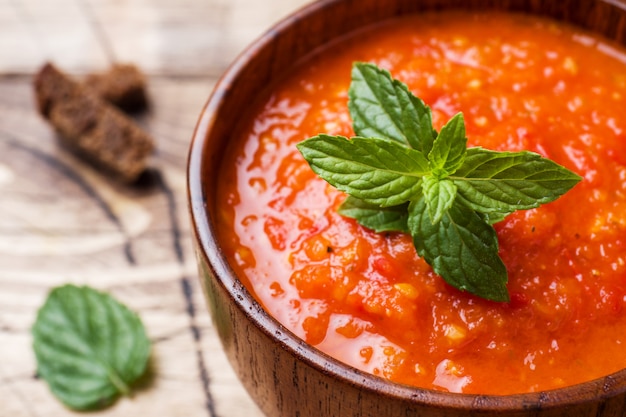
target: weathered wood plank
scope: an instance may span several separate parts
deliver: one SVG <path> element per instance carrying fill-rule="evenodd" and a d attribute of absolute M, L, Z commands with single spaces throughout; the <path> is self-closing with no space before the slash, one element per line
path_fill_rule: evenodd
<path fill-rule="evenodd" d="M 96 415 L 109 416 L 132 416 L 136 415 L 253 417 L 261 415 L 231 371 L 212 327 L 196 277 L 185 198 L 185 164 L 190 137 L 203 104 L 220 74 L 249 41 L 305 1 L 277 0 L 266 2 L 243 0 L 0 0 L 0 227 L 0 414 L 17 417 L 76 416 L 52 397 L 45 383 L 37 378 L 30 329 L 50 287 L 69 282 L 87 284 L 112 293 L 141 315 L 154 346 L 150 373 L 132 399 L 122 399 Z M 133 61 L 149 75 L 150 111 L 137 119 L 155 138 L 158 150 L 151 160 L 152 173 L 138 186 L 126 187 L 112 181 L 58 146 L 53 130 L 35 111 L 31 79 L 33 73 L 48 59 L 75 75 L 104 69 L 113 61 Z"/>

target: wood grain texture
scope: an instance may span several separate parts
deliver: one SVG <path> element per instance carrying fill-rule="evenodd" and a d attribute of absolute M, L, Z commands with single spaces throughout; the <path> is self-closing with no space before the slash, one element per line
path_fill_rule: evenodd
<path fill-rule="evenodd" d="M 110 416 L 169 416 L 250 417 L 261 416 L 230 368 L 208 315 L 198 283 L 186 205 L 185 168 L 189 142 L 200 111 L 218 77 L 245 46 L 276 21 L 302 4 L 302 0 L 274 0 L 264 2 L 237 0 L 0 0 L 0 416 L 22 417 L 85 415 L 68 410 L 51 395 L 44 381 L 37 379 L 30 328 L 50 288 L 65 283 L 87 284 L 111 293 L 141 315 L 154 346 L 149 371 L 132 398 L 122 398 L 111 407 L 93 415 Z M 158 151 L 150 160 L 151 172 L 136 186 L 125 186 L 111 180 L 59 147 L 53 130 L 36 111 L 31 76 L 49 59 L 76 78 L 90 72 L 104 70 L 113 62 L 134 62 L 147 73 L 151 109 L 136 119 L 155 139 Z"/>
<path fill-rule="evenodd" d="M 324 0 L 303 13 L 296 14 L 272 31 L 236 62 L 216 88 L 216 93 L 206 109 L 192 148 L 191 187 L 198 239 L 204 248 L 204 286 L 218 332 L 224 343 L 226 353 L 244 384 L 263 410 L 271 417 L 333 417 L 337 416 L 370 417 L 422 416 L 435 417 L 493 416 L 508 417 L 623 417 L 626 413 L 626 369 L 611 376 L 560 390 L 507 396 L 453 395 L 390 384 L 344 365 L 307 345 L 263 311 L 234 275 L 213 234 L 213 219 L 217 219 L 217 195 L 213 192 L 218 175 L 218 162 L 234 128 L 242 121 L 236 110 L 242 108 L 256 92 L 280 80 L 292 65 L 329 41 L 365 24 L 374 23 L 382 19 L 423 10 L 436 10 L 447 6 L 473 9 L 482 5 L 501 10 L 525 11 L 566 21 L 594 30 L 624 44 L 626 40 L 626 0 L 567 0 L 560 2 L 520 0 Z"/>

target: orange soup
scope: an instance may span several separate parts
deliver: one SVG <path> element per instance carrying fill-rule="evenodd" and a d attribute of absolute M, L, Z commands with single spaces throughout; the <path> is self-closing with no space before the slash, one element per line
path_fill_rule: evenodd
<path fill-rule="evenodd" d="M 221 198 L 219 233 L 233 267 L 267 311 L 304 340 L 355 368 L 404 384 L 453 392 L 500 394 L 531 392 L 566 386 L 606 375 L 626 367 L 626 64 L 624 52 L 578 29 L 523 15 L 446 13 L 412 17 L 373 27 L 317 53 L 263 97 L 235 137 L 223 163 L 219 194 Z M 508 270 L 510 303 L 489 302 L 448 286 L 416 253 L 410 236 L 399 233 L 376 233 L 335 212 L 345 196 L 315 176 L 294 145 L 319 133 L 354 136 L 346 102 L 353 61 L 374 62 L 402 81 L 431 108 L 436 129 L 460 110 L 464 113 L 469 144 L 496 150 L 531 150 L 549 158 L 584 177 L 583 181 L 559 200 L 536 209 L 517 212 L 496 224 L 501 256 Z"/>

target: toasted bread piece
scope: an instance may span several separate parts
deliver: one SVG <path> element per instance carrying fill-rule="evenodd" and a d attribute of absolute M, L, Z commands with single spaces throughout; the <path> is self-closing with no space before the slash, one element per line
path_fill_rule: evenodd
<path fill-rule="evenodd" d="M 148 102 L 146 90 L 146 79 L 142 72 L 135 66 L 131 64 L 115 64 L 106 72 L 90 74 L 86 78 L 84 83 L 99 96 L 119 108 L 126 112 L 132 113 L 144 110 L 148 107 Z"/>
<path fill-rule="evenodd" d="M 113 174 L 126 182 L 133 182 L 146 169 L 147 159 L 154 149 L 153 139 L 136 124 L 133 120 L 85 86 L 72 79 L 48 62 L 37 74 L 34 81 L 38 109 L 43 116 L 47 118 L 58 132 L 62 143 L 68 148 L 104 170 Z"/>

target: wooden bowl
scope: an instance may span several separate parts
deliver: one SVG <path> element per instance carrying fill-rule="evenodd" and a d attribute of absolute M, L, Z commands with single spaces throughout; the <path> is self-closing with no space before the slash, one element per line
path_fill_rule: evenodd
<path fill-rule="evenodd" d="M 223 76 L 203 110 L 194 135 L 189 157 L 188 176 L 189 200 L 201 280 L 212 316 L 226 353 L 241 381 L 252 397 L 268 416 L 332 417 L 455 416 L 626 416 L 626 370 L 592 381 L 552 391 L 504 396 L 453 394 L 399 385 L 359 371 L 332 358 L 302 341 L 264 311 L 237 278 L 221 250 L 215 233 L 216 183 L 223 151 L 244 109 L 256 94 L 280 78 L 289 67 L 315 49 L 362 26 L 401 15 L 451 8 L 522 11 L 573 23 L 626 45 L 626 0 L 571 0 L 549 1 L 527 0 L 323 0 L 305 8 L 282 21 L 247 49 Z"/>

